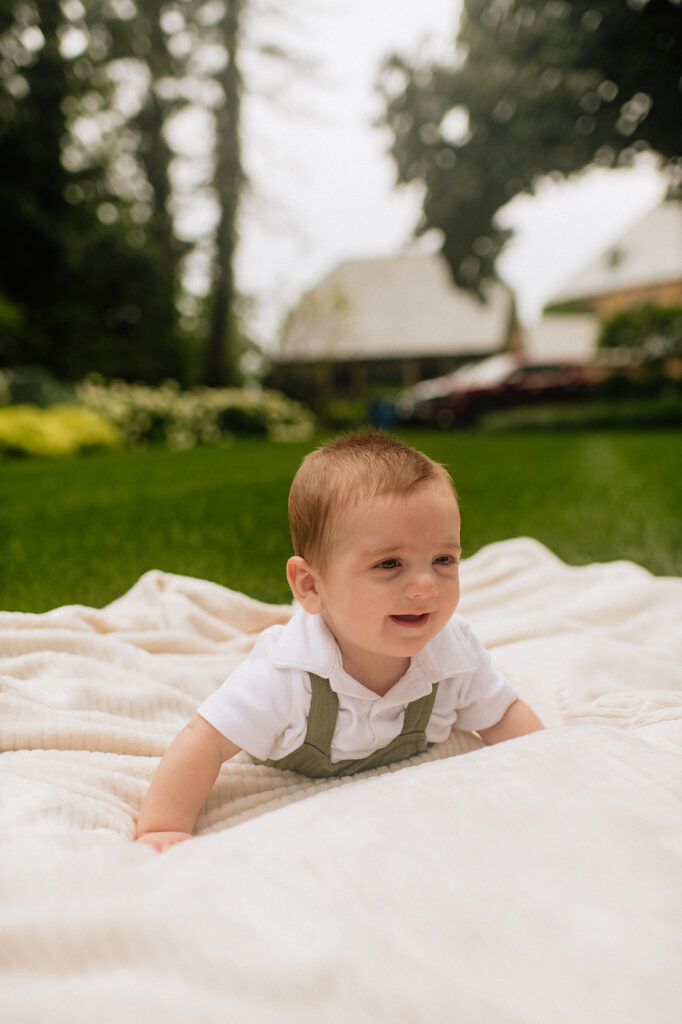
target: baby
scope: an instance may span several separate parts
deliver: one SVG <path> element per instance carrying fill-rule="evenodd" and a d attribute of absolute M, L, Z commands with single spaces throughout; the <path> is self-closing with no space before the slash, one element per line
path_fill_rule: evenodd
<path fill-rule="evenodd" d="M 459 600 L 460 519 L 457 498 L 450 476 L 442 466 L 389 435 L 370 433 L 337 439 L 308 455 L 294 478 L 289 497 L 289 518 L 295 555 L 287 562 L 287 579 L 299 607 L 289 623 L 264 630 L 250 655 L 204 703 L 170 746 L 154 776 L 137 823 L 137 839 L 160 851 L 191 837 L 196 818 L 224 762 L 242 749 L 263 763 L 317 777 L 346 775 L 407 758 L 448 737 L 453 726 L 477 732 L 488 745 L 544 728 L 534 712 L 521 701 L 462 618 L 454 613 Z"/>

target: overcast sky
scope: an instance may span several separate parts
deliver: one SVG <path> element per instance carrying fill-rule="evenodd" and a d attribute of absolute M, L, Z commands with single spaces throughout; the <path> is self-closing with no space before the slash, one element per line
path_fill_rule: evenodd
<path fill-rule="evenodd" d="M 454 35 L 460 5 L 454 0 L 291 0 L 289 10 L 299 18 L 283 28 L 283 40 L 317 62 L 317 71 L 305 73 L 288 72 L 265 81 L 254 63 L 253 74 L 278 95 L 278 99 L 247 101 L 244 122 L 245 158 L 255 185 L 247 205 L 237 270 L 239 286 L 257 300 L 256 330 L 262 343 L 271 343 L 282 315 L 308 289 L 342 259 L 392 255 L 409 242 L 418 214 L 418 191 L 395 191 L 393 162 L 386 156 L 388 137 L 371 126 L 381 108 L 373 87 L 382 57 L 392 52 L 445 54 Z M 507 221 L 518 228 L 518 240 L 506 251 L 501 268 L 518 295 L 521 315 L 528 321 L 568 277 L 657 202 L 663 186 L 651 166 L 628 172 L 593 172 L 577 185 L 548 185 L 537 198 L 517 200 L 506 212 Z"/>

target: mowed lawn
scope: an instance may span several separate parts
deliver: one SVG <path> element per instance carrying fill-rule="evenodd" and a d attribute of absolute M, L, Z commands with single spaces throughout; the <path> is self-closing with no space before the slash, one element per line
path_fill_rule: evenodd
<path fill-rule="evenodd" d="M 303 456 L 315 443 L 290 445 L 239 439 L 229 447 L 173 452 L 162 449 L 71 458 L 33 459 L 0 462 L 0 609 L 38 612 L 67 602 L 100 606 L 123 594 L 145 571 L 153 568 L 210 579 L 268 602 L 289 601 L 283 566 L 291 551 L 286 516 L 286 499 L 291 478 Z M 522 535 L 535 537 L 571 564 L 629 558 L 661 575 L 682 575 L 681 484 L 682 434 L 653 430 L 639 435 L 624 432 L 506 435 L 411 432 L 400 435 L 449 467 L 461 499 L 465 557 L 490 542 Z"/>

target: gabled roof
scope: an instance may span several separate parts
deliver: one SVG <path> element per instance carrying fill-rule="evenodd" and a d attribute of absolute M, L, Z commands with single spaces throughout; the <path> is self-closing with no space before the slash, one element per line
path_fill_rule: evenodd
<path fill-rule="evenodd" d="M 656 207 L 597 258 L 590 263 L 562 288 L 547 306 L 675 281 L 682 280 L 682 200 L 668 199 Z"/>
<path fill-rule="evenodd" d="M 436 254 L 410 253 L 391 258 L 354 260 L 342 262 L 315 287 L 305 294 L 286 322 L 281 338 L 280 359 L 286 361 L 348 360 L 423 357 L 459 354 L 484 354 L 499 350 L 505 343 L 513 294 L 501 283 L 489 289 L 487 304 L 453 286 L 444 258 Z"/>

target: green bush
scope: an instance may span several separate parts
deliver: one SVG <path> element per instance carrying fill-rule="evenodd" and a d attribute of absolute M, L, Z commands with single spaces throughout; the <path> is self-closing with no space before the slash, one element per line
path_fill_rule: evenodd
<path fill-rule="evenodd" d="M 94 410 L 72 406 L 55 406 L 48 410 L 29 405 L 14 405 L 0 408 L 0 454 L 11 455 L 67 455 L 92 450 L 121 447 L 122 435 L 116 426 L 102 415 Z"/>
<path fill-rule="evenodd" d="M 603 323 L 598 340 L 599 348 L 619 348 L 637 350 L 644 358 L 659 359 L 682 354 L 682 305 L 664 306 L 651 302 L 646 302 L 632 306 L 613 315 Z"/>
<path fill-rule="evenodd" d="M 217 416 L 217 420 L 221 433 L 230 433 L 252 436 L 267 436 L 268 432 L 267 417 L 262 409 L 257 407 L 249 408 L 231 406 L 223 409 Z"/>
<path fill-rule="evenodd" d="M 175 449 L 190 448 L 198 444 L 213 444 L 228 440 L 235 434 L 261 435 L 276 441 L 303 441 L 312 436 L 315 425 L 314 416 L 305 407 L 277 392 L 254 388 L 196 388 L 183 392 L 175 382 L 167 382 L 157 388 L 115 380 L 109 383 L 92 376 L 76 386 L 76 398 L 83 405 L 102 413 L 121 429 L 127 445 L 136 447 L 159 441 Z"/>

